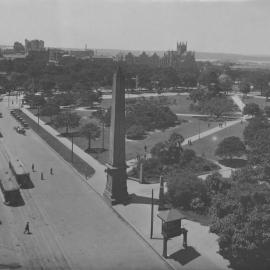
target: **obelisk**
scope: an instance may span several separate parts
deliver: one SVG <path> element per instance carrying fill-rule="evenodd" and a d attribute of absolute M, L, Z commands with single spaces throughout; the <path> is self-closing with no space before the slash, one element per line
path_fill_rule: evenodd
<path fill-rule="evenodd" d="M 124 76 L 120 67 L 118 67 L 114 75 L 113 80 L 111 115 L 110 137 L 109 152 L 109 160 L 106 165 L 107 179 L 106 187 L 104 193 L 104 195 L 109 201 L 112 205 L 120 203 L 126 204 L 128 201 L 126 164 L 125 143 L 125 80 Z"/>

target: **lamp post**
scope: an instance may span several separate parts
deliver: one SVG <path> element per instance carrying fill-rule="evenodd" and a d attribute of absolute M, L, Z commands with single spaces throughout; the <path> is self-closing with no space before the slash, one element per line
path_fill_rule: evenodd
<path fill-rule="evenodd" d="M 153 226 L 154 210 L 154 192 L 152 188 L 151 204 L 151 218 L 150 233 L 150 239 L 152 239 L 153 235 Z"/>
<path fill-rule="evenodd" d="M 73 163 L 73 134 L 71 134 L 71 144 L 72 142 L 71 151 L 71 163 Z"/>
<path fill-rule="evenodd" d="M 39 126 L 40 112 L 40 106 L 38 106 L 38 126 Z"/>
<path fill-rule="evenodd" d="M 200 138 L 200 119 L 199 121 L 199 140 Z"/>
<path fill-rule="evenodd" d="M 164 203 L 164 179 L 162 174 L 160 177 L 160 184 L 159 197 L 159 201 L 158 210 L 161 211 L 159 210 L 164 210 L 166 209 Z"/>

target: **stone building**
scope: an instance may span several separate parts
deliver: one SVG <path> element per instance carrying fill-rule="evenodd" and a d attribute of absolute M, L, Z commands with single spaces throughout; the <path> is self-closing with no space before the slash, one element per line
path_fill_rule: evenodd
<path fill-rule="evenodd" d="M 25 39 L 25 49 L 26 53 L 28 53 L 32 51 L 44 51 L 45 49 L 44 45 L 44 41 L 42 40 L 36 40 L 38 39 L 33 40 L 29 40 Z"/>

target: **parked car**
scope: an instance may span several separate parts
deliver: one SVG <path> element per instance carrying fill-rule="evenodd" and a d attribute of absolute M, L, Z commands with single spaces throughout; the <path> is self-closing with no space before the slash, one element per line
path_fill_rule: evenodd
<path fill-rule="evenodd" d="M 25 134 L 26 132 L 26 130 L 24 128 L 17 126 L 13 128 L 17 131 L 17 133 L 21 134 Z"/>

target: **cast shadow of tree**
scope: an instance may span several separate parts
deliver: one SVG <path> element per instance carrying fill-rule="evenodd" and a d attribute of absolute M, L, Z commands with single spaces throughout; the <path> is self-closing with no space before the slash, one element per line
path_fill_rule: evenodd
<path fill-rule="evenodd" d="M 130 195 L 130 199 L 129 203 L 132 204 L 150 204 L 152 203 L 152 199 L 149 197 L 139 196 L 133 193 L 133 194 Z M 153 204 L 158 206 L 159 200 L 154 198 L 153 200 Z"/>
<path fill-rule="evenodd" d="M 234 168 L 240 168 L 246 166 L 247 162 L 247 160 L 246 159 L 234 158 L 232 159 L 225 159 L 219 160 L 219 162 L 222 166 L 223 165 L 227 167 Z"/>
<path fill-rule="evenodd" d="M 190 246 L 186 247 L 188 248 L 182 249 L 181 249 L 170 255 L 169 258 L 174 260 L 180 263 L 181 265 L 185 265 L 190 262 L 194 260 L 200 256 L 202 255 L 192 247 Z"/>

